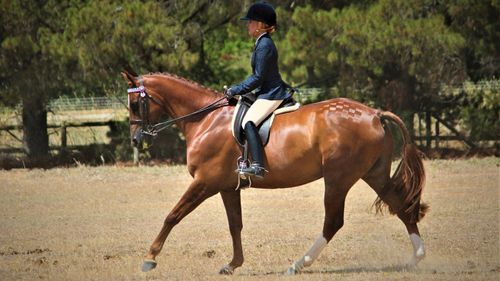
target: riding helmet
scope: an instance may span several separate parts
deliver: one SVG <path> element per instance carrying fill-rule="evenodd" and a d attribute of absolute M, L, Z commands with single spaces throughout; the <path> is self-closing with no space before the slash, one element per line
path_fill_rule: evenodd
<path fill-rule="evenodd" d="M 263 22 L 271 26 L 275 26 L 276 24 L 276 17 L 277 19 L 276 13 L 274 9 L 270 4 L 266 3 L 258 3 L 254 4 L 249 8 L 247 13 L 245 17 L 241 18 L 241 20 L 253 20 Z"/>

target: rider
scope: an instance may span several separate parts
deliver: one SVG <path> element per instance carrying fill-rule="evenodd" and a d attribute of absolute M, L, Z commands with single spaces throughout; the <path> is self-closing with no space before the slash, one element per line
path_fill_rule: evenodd
<path fill-rule="evenodd" d="M 251 37 L 256 39 L 251 61 L 252 73 L 248 78 L 239 84 L 231 87 L 225 92 L 229 99 L 236 95 L 240 95 L 248 93 L 254 90 L 257 99 L 249 109 L 243 120 L 242 125 L 245 132 L 252 159 L 252 164 L 248 167 L 240 171 L 247 175 L 254 175 L 263 178 L 265 171 L 264 167 L 263 146 L 256 127 L 270 114 L 279 107 L 283 100 L 290 98 L 291 94 L 286 91 L 286 85 L 283 81 L 279 72 L 278 63 L 278 53 L 275 44 L 269 35 L 276 30 L 276 14 L 274 9 L 270 4 L 264 3 L 256 3 L 249 8 L 247 14 L 240 20 L 246 20 L 248 33 Z"/>

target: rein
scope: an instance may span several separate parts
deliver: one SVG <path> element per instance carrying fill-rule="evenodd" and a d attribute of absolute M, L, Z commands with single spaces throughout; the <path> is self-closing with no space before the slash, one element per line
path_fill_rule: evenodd
<path fill-rule="evenodd" d="M 162 122 L 152 125 L 148 126 L 147 131 L 142 130 L 144 134 L 149 134 L 147 135 L 155 136 L 161 131 L 167 128 L 175 123 L 175 122 L 184 120 L 199 114 L 213 110 L 222 107 L 226 106 L 230 103 L 225 102 L 227 103 L 217 104 L 221 101 L 226 99 L 226 97 L 223 97 L 206 106 L 196 111 L 183 116 Z"/>
<path fill-rule="evenodd" d="M 175 118 L 167 121 L 154 124 L 153 125 L 149 124 L 147 116 L 141 116 L 141 120 L 131 120 L 130 123 L 133 124 L 142 124 L 141 133 L 155 137 L 159 132 L 173 125 L 175 122 L 184 120 L 190 118 L 199 114 L 203 113 L 222 107 L 226 106 L 229 104 L 227 101 L 224 103 L 219 103 L 223 100 L 227 100 L 226 99 L 225 95 L 212 103 L 200 109 L 186 115 Z M 128 94 L 135 93 L 139 93 L 139 99 L 150 99 L 162 107 L 164 105 L 152 96 L 146 93 L 145 87 L 141 85 L 140 87 L 128 89 Z M 146 115 L 147 115 L 148 111 L 145 111 Z"/>

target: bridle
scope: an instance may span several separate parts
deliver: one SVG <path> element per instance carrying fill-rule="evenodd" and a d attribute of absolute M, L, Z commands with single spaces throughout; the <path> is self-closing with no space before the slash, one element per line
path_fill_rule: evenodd
<path fill-rule="evenodd" d="M 149 100 L 151 100 L 162 107 L 162 103 L 152 96 L 146 93 L 144 86 L 141 86 L 136 88 L 131 88 L 127 90 L 129 96 L 128 101 L 128 107 L 131 108 L 130 95 L 135 93 L 139 93 L 138 99 L 139 109 L 139 115 L 140 119 L 134 119 L 130 120 L 130 124 L 137 124 L 142 126 L 145 125 L 149 125 Z"/>
<path fill-rule="evenodd" d="M 128 105 L 130 110 L 130 95 L 132 94 L 139 93 L 138 101 L 139 107 L 139 119 L 131 119 L 129 122 L 131 126 L 135 124 L 140 125 L 141 133 L 147 135 L 151 136 L 155 136 L 161 131 L 173 125 L 175 122 L 184 120 L 199 114 L 203 113 L 208 112 L 215 109 L 226 106 L 229 104 L 225 96 L 202 108 L 186 115 L 176 118 L 154 124 L 150 124 L 149 115 L 150 101 L 154 102 L 161 107 L 164 108 L 164 104 L 160 100 L 153 96 L 147 93 L 145 88 L 143 84 L 143 80 L 140 79 L 141 86 L 135 88 L 131 88 L 127 90 L 128 94 Z M 224 103 L 219 103 L 223 100 L 226 100 Z"/>

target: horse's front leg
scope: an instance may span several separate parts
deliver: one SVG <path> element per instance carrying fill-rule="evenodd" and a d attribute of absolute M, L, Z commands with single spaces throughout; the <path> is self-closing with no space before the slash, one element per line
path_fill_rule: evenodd
<path fill-rule="evenodd" d="M 152 244 L 143 264 L 142 271 L 146 272 L 156 267 L 156 263 L 155 258 L 160 252 L 166 239 L 173 227 L 177 224 L 187 215 L 203 202 L 207 198 L 215 194 L 219 191 L 209 187 L 205 184 L 195 179 L 176 205 L 167 216 L 160 232 Z"/>
<path fill-rule="evenodd" d="M 241 239 L 241 233 L 243 226 L 242 222 L 241 203 L 240 190 L 235 191 L 222 191 L 221 194 L 222 198 L 225 208 L 228 220 L 230 232 L 232 238 L 233 246 L 233 257 L 232 261 L 221 269 L 219 273 L 228 275 L 233 273 L 236 268 L 241 266 L 244 260 Z"/>

